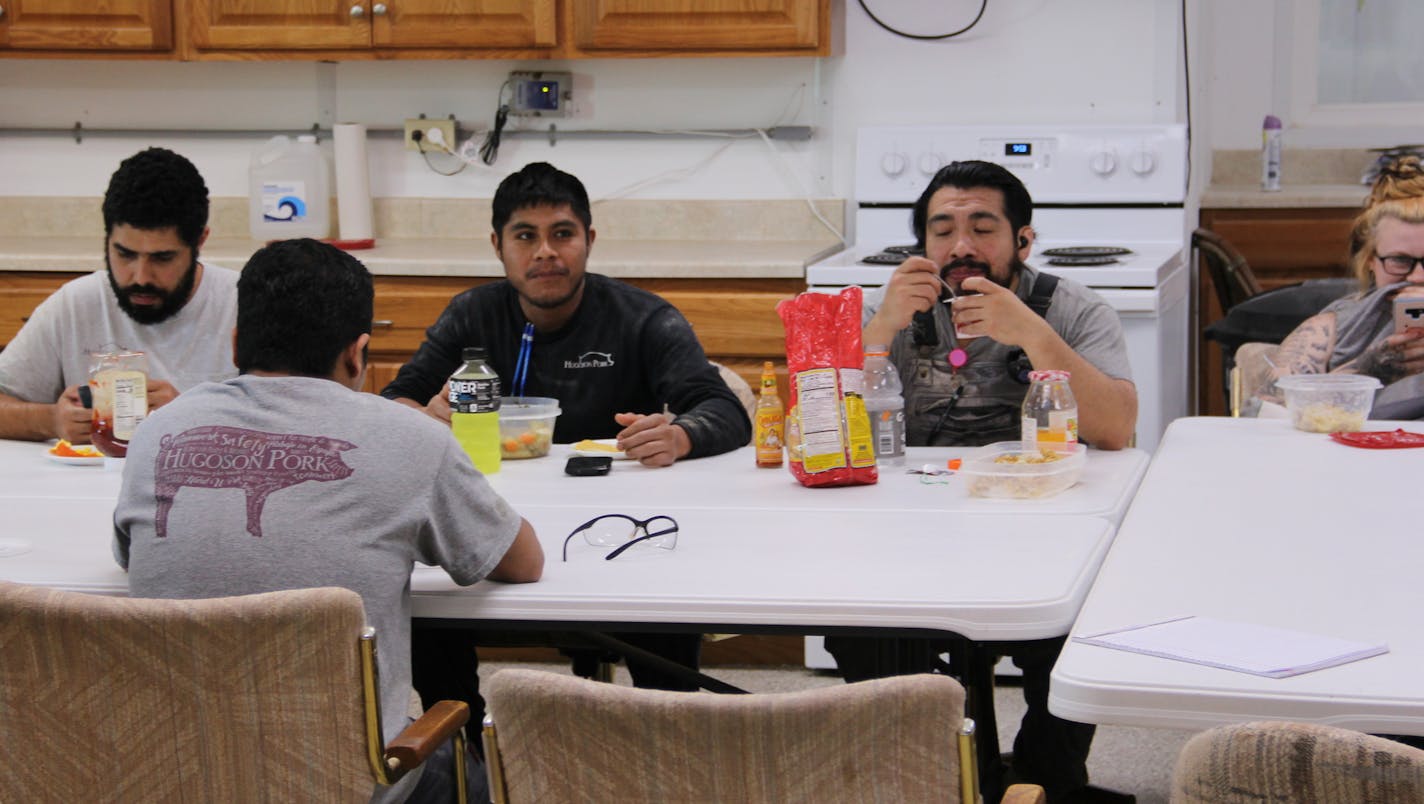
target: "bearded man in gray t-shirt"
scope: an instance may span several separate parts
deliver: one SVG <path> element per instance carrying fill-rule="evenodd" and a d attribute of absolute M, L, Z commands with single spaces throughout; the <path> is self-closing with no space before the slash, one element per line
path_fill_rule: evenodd
<path fill-rule="evenodd" d="M 340 586 L 361 594 L 368 622 L 380 633 L 379 675 L 387 741 L 403 729 L 411 691 L 409 581 L 414 562 L 442 566 L 457 583 L 468 585 L 485 578 L 509 582 L 536 581 L 542 573 L 543 554 L 532 527 L 492 490 L 445 427 L 421 413 L 375 395 L 361 393 L 372 314 L 372 279 L 365 267 L 347 253 L 311 239 L 273 243 L 254 254 L 239 278 L 235 356 L 241 377 L 197 387 L 147 417 L 131 439 L 114 520 L 116 560 L 129 570 L 131 594 L 144 597 L 187 598 L 239 595 L 301 587 Z M 377 790 L 378 801 L 403 801 L 419 783 L 414 773 L 394 786 Z"/>
<path fill-rule="evenodd" d="M 884 288 L 867 296 L 863 310 L 863 341 L 866 346 L 887 346 L 905 387 L 906 440 L 908 445 L 978 445 L 1019 438 L 1021 404 L 1029 386 L 1017 375 L 1030 369 L 1067 370 L 1078 407 L 1079 439 L 1100 449 L 1121 449 L 1129 444 L 1135 427 L 1137 402 L 1120 321 L 1113 310 L 1090 289 L 1066 279 L 1048 278 L 1025 265 L 1033 240 L 1031 197 L 1019 179 L 999 164 L 964 160 L 947 165 L 935 175 L 914 206 L 912 227 L 925 255 L 910 257 L 895 270 Z M 1007 781 L 1041 784 L 1051 800 L 1129 800 L 1088 786 L 1086 763 L 1095 727 L 1059 719 L 1047 710 L 1049 674 L 1064 641 L 1060 638 L 990 645 L 994 652 L 1010 656 L 1023 671 L 1027 709 L 1014 744 L 1013 761 Z M 847 681 L 935 669 L 937 654 L 949 648 L 945 640 L 899 640 L 828 636 L 825 642 Z M 984 778 L 986 791 L 1000 791 L 1002 781 L 993 771 Z"/>

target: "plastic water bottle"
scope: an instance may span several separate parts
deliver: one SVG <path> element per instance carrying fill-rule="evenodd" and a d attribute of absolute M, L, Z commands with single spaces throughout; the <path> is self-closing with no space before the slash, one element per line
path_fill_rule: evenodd
<path fill-rule="evenodd" d="M 897 465 L 903 463 L 905 455 L 905 425 L 903 389 L 897 368 L 890 362 L 888 349 L 883 346 L 871 346 L 865 353 L 865 388 L 864 399 L 867 413 L 871 421 L 873 446 L 877 463 L 885 465 Z"/>
<path fill-rule="evenodd" d="M 274 240 L 306 237 L 320 239 L 328 236 L 330 229 L 330 181 L 326 158 L 313 135 L 300 135 L 295 141 L 281 135 L 269 139 L 252 157 L 249 174 L 249 210 L 251 235 L 258 240 Z"/>
<path fill-rule="evenodd" d="M 1078 442 L 1078 408 L 1069 384 L 1070 372 L 1061 370 L 1037 370 L 1029 373 L 1031 384 L 1023 403 L 1021 438 L 1023 452 L 1033 452 L 1044 447 L 1061 451 L 1074 451 Z"/>
<path fill-rule="evenodd" d="M 463 364 L 450 377 L 448 399 L 450 404 L 452 432 L 477 469 L 485 474 L 498 473 L 501 461 L 499 410 L 501 394 L 499 377 L 488 364 L 486 350 L 481 347 L 466 347 L 462 353 Z"/>

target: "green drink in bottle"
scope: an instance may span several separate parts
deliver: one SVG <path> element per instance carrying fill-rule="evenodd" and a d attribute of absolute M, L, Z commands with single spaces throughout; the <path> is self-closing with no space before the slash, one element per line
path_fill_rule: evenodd
<path fill-rule="evenodd" d="M 499 377 L 486 362 L 486 350 L 481 347 L 465 347 L 462 352 L 463 363 L 449 379 L 449 398 L 452 432 L 477 469 L 485 475 L 499 472 L 501 458 L 499 417 L 498 412 L 501 394 Z"/>

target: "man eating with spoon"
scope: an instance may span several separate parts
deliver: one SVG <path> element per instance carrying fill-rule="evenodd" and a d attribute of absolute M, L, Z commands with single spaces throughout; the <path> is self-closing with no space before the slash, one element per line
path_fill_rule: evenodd
<path fill-rule="evenodd" d="M 963 160 L 944 167 L 933 177 L 913 208 L 913 229 L 925 257 L 910 257 L 896 269 L 883 289 L 866 294 L 862 315 L 864 344 L 887 344 L 905 390 L 906 443 L 911 446 L 974 446 L 1018 439 L 1029 369 L 1056 369 L 1071 372 L 1070 387 L 1079 407 L 1079 439 L 1101 449 L 1121 449 L 1131 442 L 1137 406 L 1121 324 L 1113 310 L 1088 287 L 1037 271 L 1024 263 L 1034 240 L 1031 197 L 1021 181 L 999 164 Z M 995 652 L 1011 657 L 1023 673 L 1027 710 L 1014 743 L 1013 762 L 1004 781 L 1042 784 L 1052 802 L 1131 801 L 1131 797 L 1090 786 L 1085 765 L 1095 727 L 1059 719 L 1047 710 L 1049 674 L 1065 640 L 1061 638 L 994 644 Z M 949 648 L 946 640 L 827 636 L 825 643 L 847 681 L 935 670 L 938 655 Z"/>

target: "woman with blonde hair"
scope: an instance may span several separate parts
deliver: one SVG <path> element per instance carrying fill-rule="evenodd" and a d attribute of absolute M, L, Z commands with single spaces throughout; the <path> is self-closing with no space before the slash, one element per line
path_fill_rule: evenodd
<path fill-rule="evenodd" d="M 1359 291 L 1335 302 L 1297 327 L 1283 342 L 1275 362 L 1276 376 L 1331 372 L 1365 374 L 1376 377 L 1386 386 L 1419 375 L 1424 369 L 1424 328 L 1412 328 L 1400 333 L 1394 332 L 1393 305 L 1395 297 L 1424 297 L 1424 167 L 1417 156 L 1398 159 L 1382 171 L 1352 231 L 1351 252 L 1354 272 L 1360 284 Z M 1422 388 L 1409 391 L 1417 397 Z"/>

